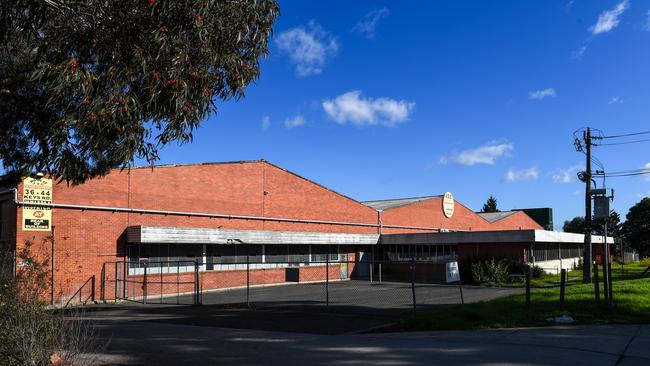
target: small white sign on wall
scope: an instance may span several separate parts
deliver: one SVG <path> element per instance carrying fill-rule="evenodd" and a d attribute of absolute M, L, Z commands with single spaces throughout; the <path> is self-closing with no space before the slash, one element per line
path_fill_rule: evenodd
<path fill-rule="evenodd" d="M 459 271 L 458 264 L 457 260 L 452 262 L 447 262 L 446 265 L 446 282 L 448 283 L 459 282 L 460 280 L 460 276 Z"/>

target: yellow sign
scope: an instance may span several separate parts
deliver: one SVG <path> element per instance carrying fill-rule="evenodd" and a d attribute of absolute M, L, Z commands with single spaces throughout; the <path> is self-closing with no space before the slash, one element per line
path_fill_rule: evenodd
<path fill-rule="evenodd" d="M 23 197 L 22 199 L 25 204 L 22 209 L 22 230 L 27 231 L 51 231 L 52 215 L 51 207 L 40 206 L 39 204 L 52 204 L 52 180 L 44 178 L 32 178 L 30 177 L 23 180 Z"/>

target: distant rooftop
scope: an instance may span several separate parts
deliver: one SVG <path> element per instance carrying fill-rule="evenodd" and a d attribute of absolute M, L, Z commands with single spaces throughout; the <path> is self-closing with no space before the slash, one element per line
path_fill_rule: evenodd
<path fill-rule="evenodd" d="M 491 223 L 493 223 L 500 220 L 505 218 L 517 212 L 518 211 L 503 211 L 499 212 L 491 212 L 487 213 L 481 212 L 477 212 L 478 215 L 482 217 L 486 220 Z"/>
<path fill-rule="evenodd" d="M 442 196 L 433 196 L 428 196 L 407 198 L 393 199 L 366 201 L 360 202 L 367 206 L 373 208 L 377 210 L 385 210 L 408 205 L 438 197 Z"/>

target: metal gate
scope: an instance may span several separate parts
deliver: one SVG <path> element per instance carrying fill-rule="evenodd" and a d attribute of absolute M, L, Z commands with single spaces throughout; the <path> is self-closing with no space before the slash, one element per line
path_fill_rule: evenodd
<path fill-rule="evenodd" d="M 181 260 L 177 261 L 125 261 L 107 262 L 103 264 L 101 276 L 100 301 L 105 302 L 130 301 L 145 304 L 175 304 L 196 305 L 200 304 L 199 267 L 199 261 Z"/>

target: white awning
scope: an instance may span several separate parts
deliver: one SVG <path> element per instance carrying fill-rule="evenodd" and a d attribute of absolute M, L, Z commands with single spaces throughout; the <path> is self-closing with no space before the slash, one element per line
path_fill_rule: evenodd
<path fill-rule="evenodd" d="M 482 231 L 460 232 L 427 233 L 415 234 L 385 234 L 381 236 L 380 244 L 452 244 L 475 243 L 566 243 L 580 244 L 584 242 L 584 235 L 571 233 L 540 230 L 509 230 L 505 231 Z M 602 244 L 604 240 L 603 236 L 592 235 L 592 243 L 597 244 Z M 609 236 L 606 241 L 612 245 L 615 239 Z"/>
<path fill-rule="evenodd" d="M 330 244 L 365 245 L 373 245 L 378 243 L 379 235 L 375 234 L 358 234 L 336 233 L 310 232 L 271 231 L 261 230 L 243 230 L 208 228 L 188 228 L 144 226 L 132 226 L 127 229 L 127 241 L 134 244 L 157 243 L 202 244 L 306 244 L 326 245 Z"/>

